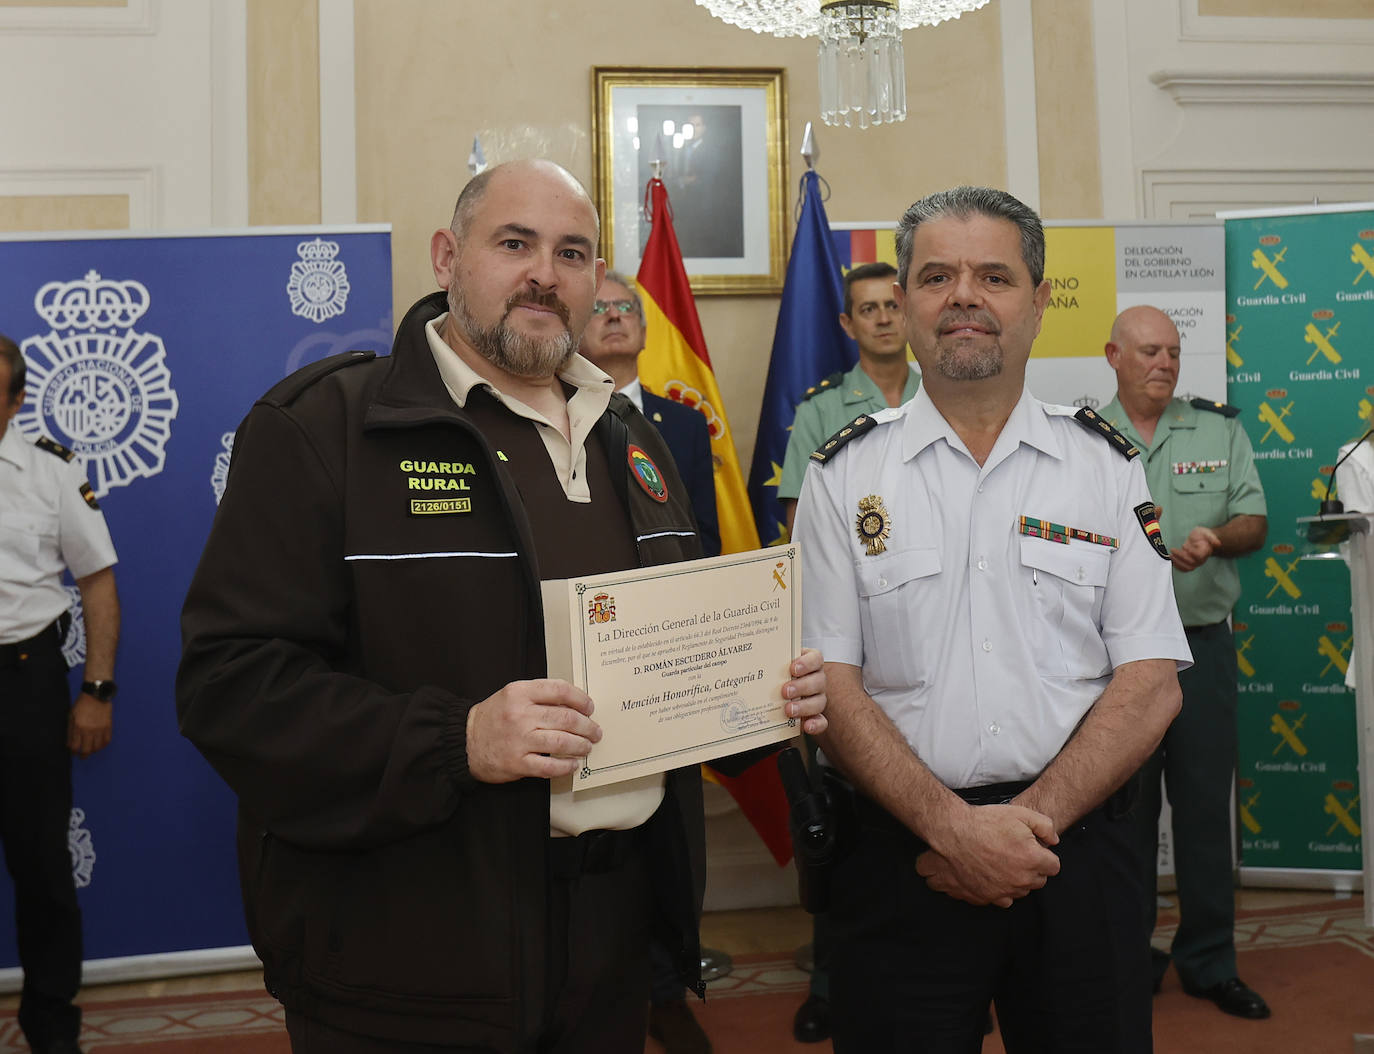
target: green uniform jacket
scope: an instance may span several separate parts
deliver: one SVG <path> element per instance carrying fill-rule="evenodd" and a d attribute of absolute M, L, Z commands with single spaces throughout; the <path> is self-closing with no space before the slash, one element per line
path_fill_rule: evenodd
<path fill-rule="evenodd" d="M 1149 491 L 1161 510 L 1160 520 L 1164 541 L 1171 549 L 1181 546 L 1194 526 L 1216 527 L 1239 515 L 1266 515 L 1266 505 L 1248 437 L 1236 418 L 1217 411 L 1198 408 L 1177 397 L 1168 404 L 1157 425 L 1152 444 L 1144 443 L 1117 398 L 1098 412 L 1141 450 Z M 1180 615 L 1185 626 L 1202 626 L 1222 621 L 1230 614 L 1240 594 L 1239 574 L 1234 559 L 1212 558 L 1191 572 L 1173 571 L 1173 583 Z"/>
<path fill-rule="evenodd" d="M 875 412 L 888 406 L 881 391 L 859 364 L 838 379 L 829 378 L 808 391 L 797 410 L 791 430 L 778 492 L 779 500 L 796 500 L 799 496 L 810 455 L 825 441 L 860 414 Z M 920 386 L 920 375 L 912 368 L 901 397 L 903 403 L 914 397 Z"/>

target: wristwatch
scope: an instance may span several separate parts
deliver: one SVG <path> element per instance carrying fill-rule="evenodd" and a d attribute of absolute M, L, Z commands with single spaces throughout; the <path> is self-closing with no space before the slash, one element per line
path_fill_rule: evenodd
<path fill-rule="evenodd" d="M 111 702 L 117 691 L 117 683 L 112 680 L 95 680 L 93 681 L 83 681 L 81 685 L 81 691 L 102 702 Z"/>

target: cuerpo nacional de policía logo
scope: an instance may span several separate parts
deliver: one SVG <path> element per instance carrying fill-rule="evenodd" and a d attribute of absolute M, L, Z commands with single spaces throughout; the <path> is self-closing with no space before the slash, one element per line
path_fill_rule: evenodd
<path fill-rule="evenodd" d="M 292 313 L 318 324 L 344 312 L 350 288 L 345 266 L 337 257 L 340 247 L 338 243 L 316 237 L 313 241 L 302 241 L 297 246 L 298 261 L 292 263 L 287 289 Z"/>
<path fill-rule="evenodd" d="M 25 402 L 14 422 L 31 441 L 45 435 L 74 451 L 83 462 L 97 498 L 138 478 L 156 476 L 165 466 L 165 447 L 178 406 L 161 338 L 135 331 L 134 326 L 152 303 L 147 288 L 141 282 L 104 279 L 93 269 L 80 280 L 45 283 L 35 296 L 35 310 L 52 328 L 46 335 L 30 337 L 21 343 L 28 367 Z"/>

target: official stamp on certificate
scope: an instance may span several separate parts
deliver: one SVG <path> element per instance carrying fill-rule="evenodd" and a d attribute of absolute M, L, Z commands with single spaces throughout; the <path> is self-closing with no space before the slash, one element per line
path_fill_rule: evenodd
<path fill-rule="evenodd" d="M 543 583 L 549 676 L 568 679 L 591 695 L 603 737 L 571 782 L 573 790 L 583 790 L 704 761 L 799 735 L 796 721 L 785 716 L 781 691 L 800 646 L 800 557 L 794 544 L 700 560 Z"/>

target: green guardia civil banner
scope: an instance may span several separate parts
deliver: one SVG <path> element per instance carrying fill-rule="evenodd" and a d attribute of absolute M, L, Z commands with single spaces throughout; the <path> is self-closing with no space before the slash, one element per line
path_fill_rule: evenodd
<path fill-rule="evenodd" d="M 1364 434 L 1374 417 L 1374 206 L 1366 204 L 1226 217 L 1228 400 L 1242 409 L 1241 419 L 1251 440 L 1268 504 L 1269 534 L 1263 549 L 1241 561 L 1242 596 L 1234 612 L 1240 690 L 1238 792 L 1242 867 L 1249 878 L 1269 869 L 1352 871 L 1361 868 L 1361 826 L 1354 695 L 1344 682 L 1354 637 L 1348 571 L 1341 559 L 1301 559 L 1305 541 L 1295 519 L 1316 514 L 1340 446 Z"/>

